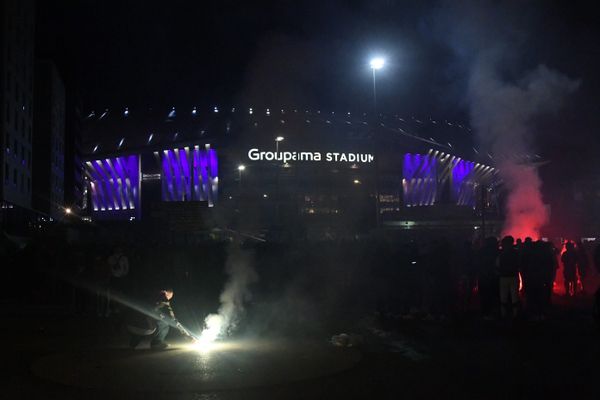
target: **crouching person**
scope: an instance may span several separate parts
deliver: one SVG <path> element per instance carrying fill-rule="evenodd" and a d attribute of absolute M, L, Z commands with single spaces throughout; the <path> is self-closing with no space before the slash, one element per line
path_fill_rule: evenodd
<path fill-rule="evenodd" d="M 151 348 L 156 349 L 164 349 L 168 347 L 168 345 L 165 341 L 169 331 L 170 325 L 179 327 L 180 325 L 176 318 L 173 310 L 170 304 L 170 300 L 172 299 L 174 294 L 173 289 L 169 288 L 160 291 L 155 305 L 154 312 L 158 318 L 156 321 L 157 329 L 151 342 Z"/>
<path fill-rule="evenodd" d="M 165 349 L 169 347 L 165 340 L 169 332 L 170 326 L 174 326 L 183 334 L 187 336 L 191 336 L 178 321 L 170 304 L 170 301 L 173 297 L 174 293 L 172 288 L 167 288 L 160 291 L 155 303 L 153 311 L 153 318 L 143 315 L 139 315 L 131 319 L 131 321 L 128 325 L 128 329 L 131 335 L 129 344 L 131 348 L 135 348 L 142 341 L 144 337 L 151 337 L 150 347 L 153 349 Z"/>

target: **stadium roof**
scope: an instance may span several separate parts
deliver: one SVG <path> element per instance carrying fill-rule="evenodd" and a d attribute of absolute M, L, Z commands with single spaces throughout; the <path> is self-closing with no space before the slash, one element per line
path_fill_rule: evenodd
<path fill-rule="evenodd" d="M 132 152 L 148 148 L 159 149 L 187 143 L 208 142 L 219 145 L 233 143 L 273 144 L 274 136 L 284 135 L 286 145 L 295 142 L 307 146 L 314 146 L 326 143 L 350 145 L 379 143 L 384 146 L 402 147 L 407 151 L 424 152 L 430 149 L 453 154 L 469 160 L 490 164 L 496 164 L 495 155 L 479 150 L 471 128 L 462 123 L 433 118 L 420 118 L 413 116 L 381 114 L 376 118 L 371 114 L 291 108 L 268 108 L 264 109 L 213 106 L 209 109 L 191 106 L 185 108 L 173 107 L 165 109 L 152 108 L 134 109 L 128 107 L 90 111 L 85 118 L 83 154 L 88 157 L 125 152 Z M 540 156 L 518 155 L 525 161 L 534 162 Z"/>

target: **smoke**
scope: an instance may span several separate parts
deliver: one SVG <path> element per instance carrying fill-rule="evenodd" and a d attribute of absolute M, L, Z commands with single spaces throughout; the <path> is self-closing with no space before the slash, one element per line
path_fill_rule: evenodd
<path fill-rule="evenodd" d="M 506 218 L 503 234 L 510 234 L 516 237 L 539 237 L 540 230 L 548 221 L 549 216 L 541 194 L 542 184 L 538 171 L 527 156 L 535 153 L 538 139 L 543 138 L 543 132 L 537 132 L 537 125 L 541 119 L 559 111 L 568 95 L 578 88 L 579 83 L 542 64 L 536 66 L 534 59 L 536 42 L 536 25 L 544 22 L 534 4 L 488 1 L 442 2 L 436 16 L 439 37 L 453 48 L 457 58 L 466 70 L 467 102 L 471 123 L 477 135 L 481 149 L 491 154 L 507 191 Z"/>
<path fill-rule="evenodd" d="M 577 89 L 579 83 L 542 65 L 513 82 L 503 80 L 500 75 L 501 60 L 503 52 L 497 49 L 480 53 L 475 62 L 471 71 L 468 89 L 471 122 L 476 131 L 483 146 L 490 149 L 497 160 L 500 175 L 508 191 L 507 208 L 507 217 L 503 233 L 523 238 L 528 236 L 538 239 L 540 230 L 548 221 L 547 208 L 543 202 L 541 190 L 542 183 L 536 168 L 524 162 L 525 156 L 532 153 L 532 147 L 535 143 L 534 128 L 535 117 L 558 111 L 568 94 Z"/>
<path fill-rule="evenodd" d="M 244 250 L 237 244 L 232 244 L 229 249 L 225 267 L 228 279 L 220 296 L 220 306 L 217 313 L 208 315 L 205 319 L 204 323 L 204 328 L 200 336 L 200 342 L 209 343 L 221 337 L 229 335 L 236 329 L 245 309 L 244 304 L 251 299 L 250 285 L 258 281 L 258 275 L 253 267 L 253 257 L 249 252 Z"/>
<path fill-rule="evenodd" d="M 530 237 L 534 239 L 539 238 L 539 234 L 540 228 L 548 222 L 548 215 L 546 206 L 542 200 L 541 189 L 542 183 L 538 175 L 538 171 L 533 167 L 511 163 L 504 163 L 500 168 L 500 173 L 508 189 L 509 194 L 506 207 L 507 213 L 507 217 L 503 231 L 503 235 L 510 234 L 518 238 L 523 238 Z"/>

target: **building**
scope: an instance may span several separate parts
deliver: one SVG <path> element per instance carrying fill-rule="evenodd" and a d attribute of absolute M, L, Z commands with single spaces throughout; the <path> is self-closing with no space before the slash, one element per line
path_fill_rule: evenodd
<path fill-rule="evenodd" d="M 35 210 L 54 219 L 60 219 L 64 214 L 65 195 L 64 191 L 65 183 L 65 86 L 54 64 L 47 60 L 38 60 L 35 66 L 35 95 L 33 149 L 33 196 L 32 205 Z"/>
<path fill-rule="evenodd" d="M 85 198 L 84 173 L 82 157 L 82 141 L 83 119 L 81 109 L 81 103 L 77 94 L 72 91 L 67 91 L 66 108 L 65 145 L 65 153 L 64 200 L 65 207 L 71 208 L 75 214 L 80 214 L 82 210 L 86 205 L 84 203 Z"/>
<path fill-rule="evenodd" d="M 95 220 L 143 221 L 159 230 L 182 233 L 186 236 L 209 228 L 238 230 L 271 237 L 300 236 L 329 238 L 354 237 L 375 228 L 414 232 L 436 229 L 450 229 L 472 234 L 479 229 L 499 229 L 497 173 L 491 155 L 480 153 L 473 145 L 469 128 L 452 122 L 382 114 L 374 124 L 367 115 L 294 109 L 204 108 L 140 110 L 126 107 L 116 110 L 91 111 L 86 117 L 84 152 L 91 218 Z"/>
<path fill-rule="evenodd" d="M 2 20 L 0 24 L 0 112 L 2 116 L 0 123 L 0 138 L 2 145 L 0 160 L 2 167 L 2 183 L 0 187 L 0 194 L 2 206 L 2 223 L 5 228 L 10 225 L 24 225 L 32 205 L 32 159 L 34 76 L 34 0 L 7 0 L 0 3 Z"/>

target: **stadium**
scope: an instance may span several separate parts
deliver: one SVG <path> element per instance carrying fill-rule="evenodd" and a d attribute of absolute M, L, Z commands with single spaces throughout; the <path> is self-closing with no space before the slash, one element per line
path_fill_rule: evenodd
<path fill-rule="evenodd" d="M 333 239 L 351 238 L 377 229 L 415 234 L 423 230 L 458 231 L 471 235 L 483 232 L 498 233 L 502 219 L 500 182 L 492 155 L 477 149 L 470 127 L 450 121 L 384 114 L 375 115 L 290 108 L 212 107 L 138 109 L 125 107 L 90 112 L 85 121 L 84 157 L 86 182 L 86 207 L 93 221 L 126 221 L 168 232 L 171 237 L 181 234 L 187 238 L 216 230 L 237 229 L 256 236 L 282 239 L 288 236 Z"/>

